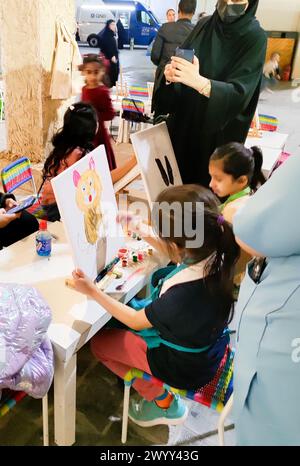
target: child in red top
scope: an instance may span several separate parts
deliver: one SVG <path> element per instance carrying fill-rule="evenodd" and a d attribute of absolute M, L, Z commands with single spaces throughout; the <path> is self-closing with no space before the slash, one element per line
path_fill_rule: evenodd
<path fill-rule="evenodd" d="M 94 109 L 91 105 L 80 102 L 69 107 L 65 114 L 63 128 L 53 137 L 52 142 L 54 148 L 48 157 L 44 165 L 43 174 L 43 183 L 40 189 L 40 201 L 46 218 L 50 221 L 56 221 L 60 219 L 60 215 L 51 183 L 51 179 L 68 168 L 82 158 L 87 153 L 94 149 L 92 141 L 94 140 L 98 125 L 97 120 L 97 115 Z"/>
<path fill-rule="evenodd" d="M 104 144 L 110 169 L 111 171 L 117 167 L 114 152 L 111 143 L 109 134 L 105 125 L 105 121 L 110 121 L 114 118 L 115 114 L 110 97 L 109 89 L 106 87 L 103 81 L 106 73 L 105 65 L 101 59 L 95 54 L 90 54 L 85 57 L 80 68 L 85 78 L 86 84 L 82 90 L 82 101 L 90 103 L 96 109 L 98 117 L 99 126 L 94 143 L 95 147 Z"/>

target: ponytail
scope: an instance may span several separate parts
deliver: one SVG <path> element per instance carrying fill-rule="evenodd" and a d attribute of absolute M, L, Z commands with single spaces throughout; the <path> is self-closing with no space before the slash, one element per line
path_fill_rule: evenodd
<path fill-rule="evenodd" d="M 157 235 L 165 244 L 171 252 L 175 243 L 182 254 L 182 260 L 193 265 L 207 259 L 204 276 L 204 282 L 212 300 L 216 302 L 218 322 L 221 326 L 231 321 L 233 314 L 233 285 L 234 269 L 240 253 L 240 249 L 237 244 L 230 224 L 226 222 L 224 218 L 219 211 L 219 202 L 211 191 L 199 185 L 184 185 L 168 188 L 161 193 L 156 200 L 156 204 L 153 217 L 153 227 Z M 203 244 L 199 247 L 188 246 L 196 236 L 192 237 L 186 233 L 184 228 L 181 234 L 177 234 L 176 225 L 185 225 L 187 212 L 194 215 L 188 220 L 197 228 L 197 222 L 196 218 L 197 212 L 204 213 L 203 232 L 201 227 L 201 236 L 203 233 Z M 163 226 L 163 217 L 168 221 L 169 233 L 165 234 Z M 177 202 L 182 208 L 175 208 L 170 214 L 170 206 L 174 206 Z M 188 211 L 185 206 L 189 206 Z"/>
<path fill-rule="evenodd" d="M 233 317 L 234 308 L 233 307 L 234 300 L 233 295 L 233 283 L 235 266 L 240 256 L 240 249 L 236 242 L 231 225 L 226 221 L 222 215 L 217 216 L 215 213 L 209 213 L 211 218 L 210 223 L 214 223 L 214 234 L 216 251 L 212 259 L 207 265 L 206 276 L 205 280 L 209 288 L 213 294 L 218 293 L 221 303 L 219 313 L 219 318 L 221 322 L 226 322 L 230 323 Z M 207 216 L 204 220 L 207 221 Z"/>
<path fill-rule="evenodd" d="M 243 176 L 248 177 L 248 185 L 254 193 L 258 189 L 260 185 L 264 184 L 266 180 L 262 172 L 263 156 L 261 149 L 255 146 L 250 149 L 246 148 L 243 144 L 234 142 L 222 146 L 216 149 L 209 161 L 217 161 L 222 160 L 224 173 L 232 176 L 236 180 Z"/>
<path fill-rule="evenodd" d="M 260 148 L 256 146 L 255 146 L 251 148 L 251 149 L 254 160 L 254 172 L 252 178 L 250 182 L 250 187 L 253 192 L 254 192 L 262 185 L 266 182 L 266 179 L 262 171 L 263 160 L 263 156 L 262 152 Z"/>

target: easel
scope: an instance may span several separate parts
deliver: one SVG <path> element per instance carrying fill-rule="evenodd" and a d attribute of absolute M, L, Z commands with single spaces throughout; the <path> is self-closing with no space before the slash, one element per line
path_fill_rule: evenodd
<path fill-rule="evenodd" d="M 120 69 L 120 78 L 118 82 L 116 84 L 116 96 L 118 101 L 119 97 L 123 98 L 124 97 L 128 97 L 129 92 L 128 91 L 128 85 L 126 81 L 126 80 L 123 79 L 123 71 L 121 66 Z"/>
<path fill-rule="evenodd" d="M 258 138 L 262 138 L 262 135 L 260 122 L 259 117 L 258 110 L 256 110 L 252 123 L 251 127 L 248 134 L 248 137 Z"/>

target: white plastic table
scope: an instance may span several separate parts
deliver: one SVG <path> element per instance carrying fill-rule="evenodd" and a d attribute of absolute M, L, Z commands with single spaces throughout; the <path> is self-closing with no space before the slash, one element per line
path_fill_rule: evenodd
<path fill-rule="evenodd" d="M 248 148 L 252 146 L 258 146 L 262 148 L 266 148 L 282 150 L 284 149 L 286 143 L 289 136 L 288 134 L 276 132 L 261 131 L 263 137 L 259 138 L 254 137 L 248 137 L 245 144 Z"/>
<path fill-rule="evenodd" d="M 283 151 L 289 135 L 284 133 L 262 131 L 261 130 L 262 136 L 261 138 L 248 137 L 245 143 L 246 147 L 250 148 L 254 146 L 257 146 L 261 148 L 263 153 L 263 171 L 266 177 L 268 176 L 277 161 L 281 155 L 282 151 Z"/>
<path fill-rule="evenodd" d="M 65 286 L 65 279 L 70 276 L 74 267 L 70 248 L 65 238 L 63 226 L 60 222 L 47 225 L 50 232 L 56 235 L 58 239 L 53 241 L 52 254 L 50 258 L 40 258 L 35 251 L 35 234 L 5 249 L 0 252 L 0 283 L 20 283 L 36 287 L 47 301 L 52 311 L 52 322 L 49 328 L 48 332 L 55 354 L 54 392 L 54 431 L 56 444 L 63 446 L 72 445 L 75 441 L 76 397 L 76 385 L 77 353 L 109 320 L 111 316 L 99 305 Z M 147 260 L 145 270 L 133 278 L 123 291 L 113 296 L 125 303 L 132 299 L 149 281 L 149 277 L 159 266 L 165 265 L 155 252 L 153 256 Z"/>

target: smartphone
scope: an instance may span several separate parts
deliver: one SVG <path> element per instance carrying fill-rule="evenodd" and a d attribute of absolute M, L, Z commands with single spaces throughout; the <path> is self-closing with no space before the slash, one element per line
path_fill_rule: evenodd
<path fill-rule="evenodd" d="M 195 51 L 192 49 L 183 49 L 179 47 L 177 47 L 175 51 L 175 56 L 178 57 L 182 58 L 192 63 L 193 63 Z"/>
<path fill-rule="evenodd" d="M 24 200 L 19 204 L 15 206 L 6 212 L 8 214 L 13 214 L 18 213 L 32 206 L 35 202 L 37 198 L 35 197 L 37 196 L 30 196 Z"/>

